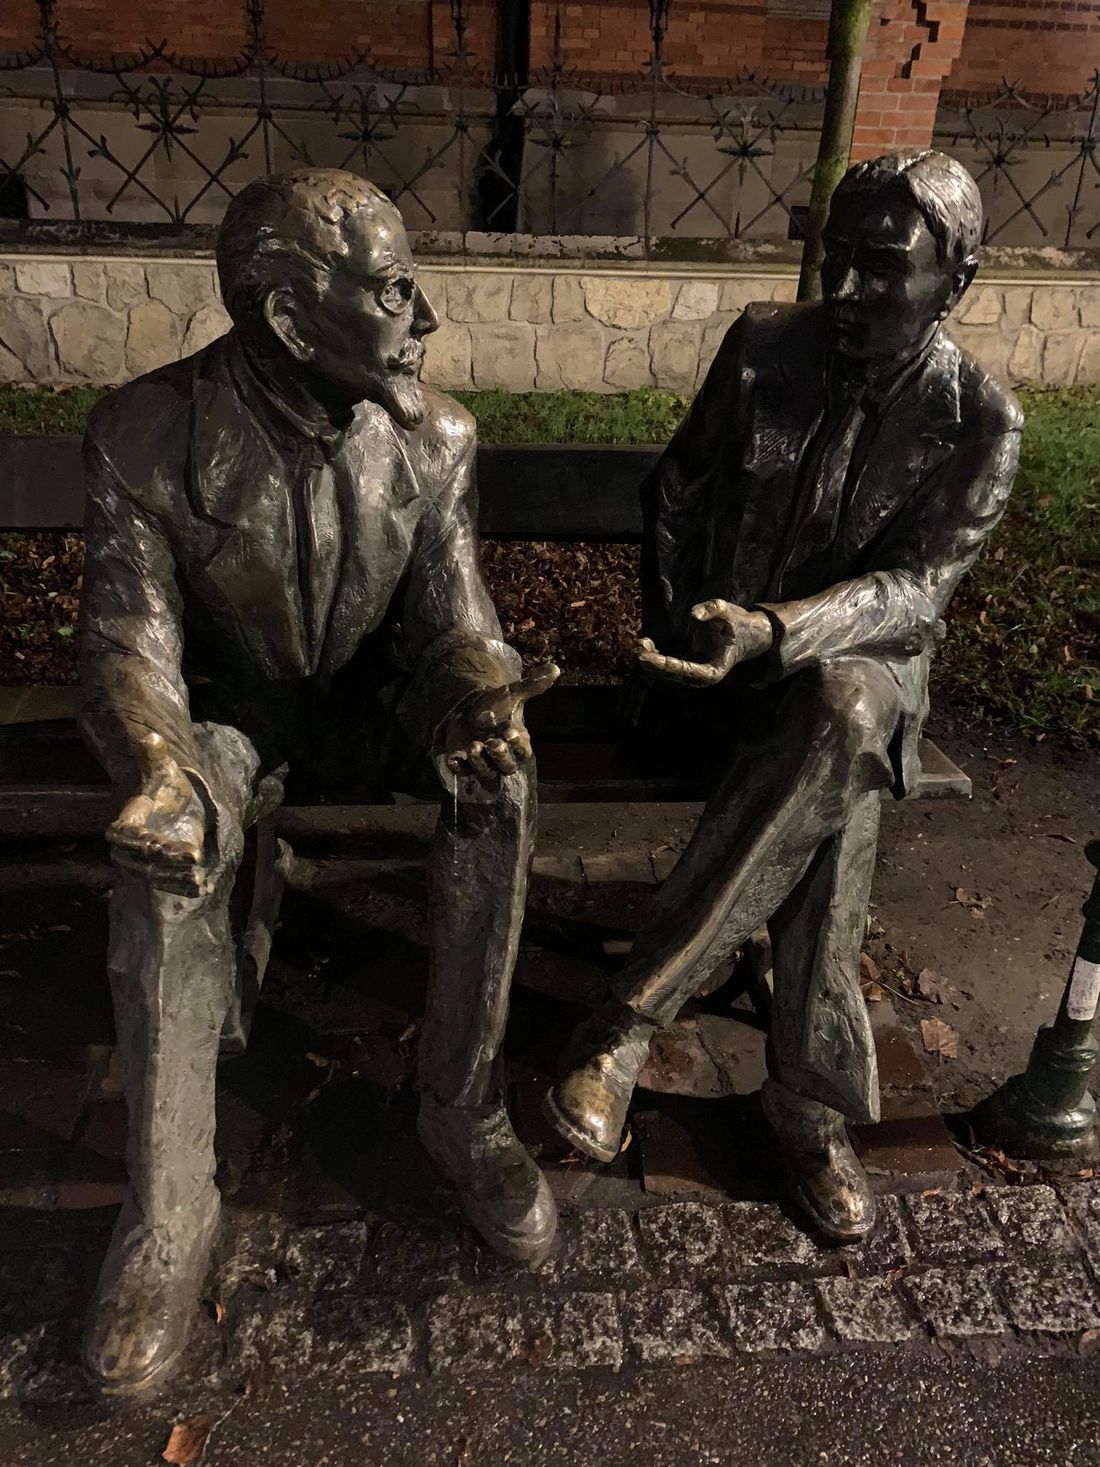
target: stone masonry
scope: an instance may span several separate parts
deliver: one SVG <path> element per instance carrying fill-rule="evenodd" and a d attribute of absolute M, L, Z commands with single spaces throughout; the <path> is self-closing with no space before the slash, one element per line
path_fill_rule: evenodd
<path fill-rule="evenodd" d="M 874 1235 L 859 1246 L 823 1246 L 791 1223 L 776 1205 L 759 1202 L 674 1202 L 630 1211 L 598 1207 L 566 1218 L 559 1253 L 534 1274 L 510 1269 L 479 1248 L 467 1231 L 435 1221 L 376 1217 L 298 1228 L 259 1212 L 235 1212 L 216 1293 L 221 1309 L 206 1308 L 190 1367 L 193 1378 L 232 1392 L 254 1373 L 292 1366 L 350 1383 L 366 1374 L 455 1374 L 474 1378 L 502 1369 L 586 1370 L 697 1362 L 749 1353 L 979 1345 L 1012 1352 L 1088 1349 L 1100 1330 L 1100 1183 L 1074 1182 L 1061 1186 L 994 1187 L 883 1198 Z M 78 1230 L 63 1236 L 51 1223 L 36 1247 L 25 1227 L 0 1266 L 0 1394 L 41 1401 L 78 1390 L 69 1350 L 95 1240 Z"/>
<path fill-rule="evenodd" d="M 424 259 L 421 278 L 442 322 L 428 343 L 425 379 L 447 389 L 498 388 L 514 391 L 577 389 L 612 392 L 647 386 L 688 393 L 696 390 L 725 332 L 749 301 L 794 299 L 796 274 L 794 266 L 655 266 L 645 261 L 605 268 L 589 264 L 491 264 Z M 0 382 L 115 384 L 197 350 L 227 329 L 228 320 L 218 300 L 214 267 L 209 257 L 151 258 L 8 255 L 0 258 Z M 1048 272 L 984 274 L 965 300 L 953 327 L 956 339 L 991 369 L 1011 381 L 1052 387 L 1100 382 L 1100 274 L 1052 269 Z"/>

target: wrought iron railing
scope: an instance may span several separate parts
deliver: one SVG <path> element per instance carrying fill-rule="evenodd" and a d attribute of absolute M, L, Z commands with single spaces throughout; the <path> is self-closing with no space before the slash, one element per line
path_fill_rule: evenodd
<path fill-rule="evenodd" d="M 203 61 L 174 54 L 165 42 L 146 43 L 129 55 L 98 59 L 81 55 L 62 32 L 54 0 L 39 0 L 40 34 L 35 47 L 0 59 L 0 198 L 25 190 L 28 215 L 39 218 L 136 220 L 179 225 L 216 222 L 228 199 L 251 177 L 283 167 L 316 164 L 352 167 L 370 176 L 396 199 L 412 228 L 432 230 L 734 238 L 788 234 L 807 195 L 822 96 L 820 89 L 774 83 L 750 74 L 705 83 L 677 77 L 664 61 L 671 0 L 650 0 L 650 63 L 628 78 L 581 74 L 563 61 L 561 6 L 549 63 L 511 74 L 470 49 L 466 0 L 452 0 L 450 40 L 436 69 L 415 73 L 381 65 L 366 48 L 335 62 L 307 64 L 280 57 L 268 41 L 265 0 L 244 0 L 248 41 L 235 59 Z"/>
<path fill-rule="evenodd" d="M 1100 244 L 1100 69 L 1080 97 L 1036 97 L 1009 83 L 994 98 L 958 99 L 945 95 L 937 121 L 936 141 L 969 165 L 981 187 L 986 210 L 985 243 L 1086 248 Z"/>
<path fill-rule="evenodd" d="M 173 52 L 166 41 L 141 43 L 129 55 L 85 56 L 64 33 L 56 0 L 38 0 L 39 33 L 32 47 L 0 57 L 0 215 L 63 221 L 160 224 L 174 228 L 216 224 L 233 193 L 261 173 L 308 164 L 351 167 L 371 177 L 399 203 L 411 228 L 421 231 L 626 236 L 652 247 L 659 238 L 718 241 L 795 237 L 809 193 L 823 91 L 746 73 L 719 79 L 681 75 L 667 61 L 669 27 L 689 22 L 679 0 L 648 0 L 649 56 L 634 75 L 609 77 L 568 66 L 567 7 L 558 4 L 548 59 L 536 67 L 515 56 L 481 57 L 470 40 L 468 0 L 450 0 L 450 33 L 431 67 L 420 72 L 384 64 L 362 45 L 337 61 L 309 63 L 282 57 L 271 42 L 265 0 L 240 0 L 245 40 L 237 56 L 205 61 Z M 1100 244 L 1100 74 L 1082 98 L 1037 101 L 1013 86 L 994 99 L 944 98 L 936 139 L 969 164 L 980 180 L 988 211 L 988 243 L 1083 246 Z"/>

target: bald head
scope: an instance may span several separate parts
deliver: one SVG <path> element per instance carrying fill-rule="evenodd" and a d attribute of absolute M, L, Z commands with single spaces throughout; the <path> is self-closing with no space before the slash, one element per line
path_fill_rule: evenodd
<path fill-rule="evenodd" d="M 305 290 L 322 297 L 332 271 L 366 235 L 371 270 L 383 275 L 406 246 L 401 216 L 389 199 L 370 182 L 344 170 L 309 169 L 253 181 L 229 205 L 220 231 L 216 258 L 223 303 L 237 326 L 260 316 L 272 289 Z"/>

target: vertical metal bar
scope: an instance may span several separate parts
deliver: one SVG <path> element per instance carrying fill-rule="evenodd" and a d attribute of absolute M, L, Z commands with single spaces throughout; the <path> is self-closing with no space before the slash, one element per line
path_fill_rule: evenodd
<path fill-rule="evenodd" d="M 260 123 L 264 155 L 265 174 L 271 174 L 273 170 L 270 128 L 272 114 L 268 102 L 266 88 L 266 23 L 265 0 L 246 0 L 246 14 L 252 40 L 254 64 L 258 96 L 256 112 L 257 119 Z"/>
<path fill-rule="evenodd" d="M 57 22 L 55 17 L 53 0 L 38 0 L 42 29 L 43 47 L 49 61 L 54 89 L 53 109 L 61 128 L 65 160 L 63 174 L 68 185 L 74 220 L 78 221 L 82 218 L 77 184 L 80 170 L 74 165 L 72 146 L 69 130 L 69 105 L 64 93 L 61 77 Z"/>
<path fill-rule="evenodd" d="M 1064 247 L 1069 248 L 1077 215 L 1080 209 L 1086 171 L 1089 163 L 1100 141 L 1100 129 L 1098 129 L 1098 117 L 1100 117 L 1100 69 L 1093 74 L 1093 91 L 1092 104 L 1087 133 L 1080 141 L 1080 163 L 1074 197 L 1068 213 Z"/>
<path fill-rule="evenodd" d="M 672 0 L 649 0 L 651 22 L 650 93 L 650 110 L 646 129 L 647 147 L 646 182 L 643 206 L 643 219 L 644 247 L 646 254 L 650 254 L 652 231 L 652 202 L 656 148 L 659 129 L 657 120 L 659 84 L 663 65 L 663 43 L 667 28 Z"/>
<path fill-rule="evenodd" d="M 464 0 L 451 0 L 451 13 L 455 40 L 458 71 L 458 113 L 455 124 L 458 137 L 459 160 L 458 179 L 459 207 L 459 225 L 464 237 L 470 222 L 467 216 L 468 183 L 467 176 L 467 144 L 468 122 L 466 115 L 466 58 L 465 37 L 467 25 Z"/>

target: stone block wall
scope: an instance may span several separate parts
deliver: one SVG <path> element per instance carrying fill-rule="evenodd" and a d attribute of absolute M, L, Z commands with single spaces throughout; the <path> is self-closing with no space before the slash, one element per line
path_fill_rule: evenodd
<path fill-rule="evenodd" d="M 514 264 L 425 259 L 421 278 L 442 322 L 429 340 L 424 378 L 446 388 L 500 388 L 512 391 L 578 389 L 611 392 L 646 386 L 684 392 L 695 390 L 728 328 L 749 301 L 795 298 L 794 266 L 656 266 L 647 262 L 603 268 L 581 261 Z M 0 382 L 118 383 L 198 349 L 228 328 L 210 257 L 160 258 L 12 255 L 0 257 Z M 986 273 L 965 300 L 952 329 L 957 340 L 993 370 L 1013 382 L 1052 386 L 1100 382 L 1100 273 Z"/>

